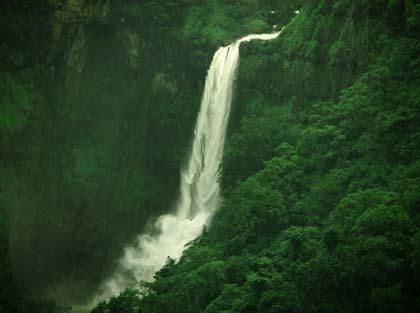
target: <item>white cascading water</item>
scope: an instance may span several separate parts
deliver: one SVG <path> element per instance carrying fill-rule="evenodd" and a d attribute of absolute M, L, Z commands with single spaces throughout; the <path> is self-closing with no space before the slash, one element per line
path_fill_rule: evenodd
<path fill-rule="evenodd" d="M 214 56 L 206 79 L 204 92 L 195 128 L 193 145 L 187 166 L 181 173 L 180 194 L 175 213 L 160 216 L 154 226 L 154 234 L 148 233 L 139 235 L 136 246 L 126 247 L 124 255 L 120 261 L 118 270 L 101 286 L 99 295 L 95 298 L 94 302 L 101 301 L 119 293 L 125 289 L 134 286 L 141 281 L 152 281 L 156 272 L 164 265 L 168 257 L 179 260 L 187 243 L 198 237 L 202 231 L 204 226 L 208 224 L 213 214 L 218 208 L 220 200 L 220 188 L 218 180 L 219 169 L 221 164 L 226 132 L 231 106 L 234 82 L 239 62 L 239 48 L 241 43 L 255 39 L 268 40 L 276 38 L 280 33 L 249 35 L 228 46 L 218 49 Z"/>

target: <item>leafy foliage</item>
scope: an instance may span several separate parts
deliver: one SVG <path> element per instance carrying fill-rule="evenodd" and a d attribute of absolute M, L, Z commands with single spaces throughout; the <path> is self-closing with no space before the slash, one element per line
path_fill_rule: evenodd
<path fill-rule="evenodd" d="M 411 27 L 414 4 L 407 2 L 407 11 L 400 1 L 322 1 L 307 1 L 301 14 L 288 25 L 282 37 L 274 42 L 254 43 L 244 46 L 239 78 L 234 121 L 226 151 L 223 172 L 224 201 L 210 228 L 189 247 L 179 262 L 170 262 L 156 277 L 156 281 L 148 286 L 148 294 L 139 300 L 139 312 L 249 312 L 416 312 L 420 309 L 418 299 L 419 259 L 419 160 L 420 77 L 415 69 L 419 61 L 418 29 Z"/>

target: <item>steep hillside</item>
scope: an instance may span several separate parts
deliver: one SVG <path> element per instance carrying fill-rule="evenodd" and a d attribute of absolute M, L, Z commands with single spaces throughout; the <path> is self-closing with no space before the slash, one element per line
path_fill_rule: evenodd
<path fill-rule="evenodd" d="M 156 274 L 156 282 L 144 284 L 142 291 L 129 290 L 92 311 L 96 313 L 139 312 L 416 312 L 420 309 L 418 281 L 420 275 L 419 216 L 420 182 L 419 178 L 420 94 L 419 56 L 420 6 L 414 1 L 321 1 L 305 1 L 300 15 L 287 25 L 283 35 L 276 42 L 252 43 L 242 49 L 243 58 L 239 75 L 235 114 L 225 157 L 222 180 L 226 199 L 209 229 L 191 244 L 179 262 L 169 259 L 166 266 Z"/>

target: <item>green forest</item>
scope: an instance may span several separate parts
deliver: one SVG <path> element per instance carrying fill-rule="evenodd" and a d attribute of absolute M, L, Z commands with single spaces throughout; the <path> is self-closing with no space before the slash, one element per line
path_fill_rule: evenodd
<path fill-rule="evenodd" d="M 413 0 L 1 0 L 0 13 L 0 313 L 420 313 L 420 1 Z M 219 175 L 220 205 L 198 237 L 188 243 L 180 259 L 169 258 L 151 281 L 138 281 L 135 286 L 86 307 L 102 283 L 115 271 L 125 246 L 135 243 L 138 235 L 147 231 L 151 221 L 173 210 L 180 190 L 180 171 L 186 166 L 194 137 L 196 122 L 208 70 L 217 49 L 249 34 L 271 33 L 283 29 L 274 40 L 243 42 L 240 49 L 240 64 L 234 81 L 233 100 Z"/>

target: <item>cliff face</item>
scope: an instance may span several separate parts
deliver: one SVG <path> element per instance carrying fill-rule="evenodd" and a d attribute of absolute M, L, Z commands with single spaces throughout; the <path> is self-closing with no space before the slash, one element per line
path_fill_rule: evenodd
<path fill-rule="evenodd" d="M 50 1 L 54 12 L 51 18 L 51 27 L 52 31 L 50 55 L 52 78 L 61 85 L 69 96 L 76 97 L 80 95 L 83 72 L 90 70 L 88 60 L 96 50 L 109 49 L 114 50 L 115 55 L 111 53 L 103 66 L 113 62 L 112 57 L 122 59 L 123 63 L 132 69 L 138 69 L 140 64 L 140 53 L 141 47 L 140 34 L 124 24 L 124 16 L 119 18 L 112 15 L 110 1 L 89 1 L 75 0 L 73 1 Z M 101 37 L 106 37 L 105 41 L 101 41 Z M 104 51 L 96 51 L 100 53 Z"/>
<path fill-rule="evenodd" d="M 37 296 L 47 296 L 62 302 L 76 302 L 86 297 L 112 268 L 122 251 L 122 247 L 139 233 L 149 218 L 169 208 L 177 191 L 179 169 L 190 139 L 195 113 L 199 105 L 200 79 L 193 79 L 193 71 L 186 66 L 189 52 L 185 45 L 163 29 L 150 28 L 122 5 L 111 6 L 110 1 L 72 1 L 41 1 L 43 6 L 26 8 L 15 6 L 13 19 L 26 18 L 43 19 L 42 33 L 36 32 L 44 41 L 36 62 L 28 60 L 28 66 L 38 64 L 37 77 L 31 83 L 32 107 L 22 131 L 13 135 L 17 150 L 10 153 L 18 157 L 12 162 L 6 160 L 5 167 L 12 168 L 17 178 L 16 184 L 9 186 L 5 206 L 11 215 L 10 250 L 15 274 L 21 285 Z M 32 44 L 28 36 L 10 43 L 17 52 L 27 50 Z M 15 29 L 23 31 L 23 25 L 16 25 Z"/>
<path fill-rule="evenodd" d="M 51 23 L 52 33 L 52 38 L 51 57 L 53 61 L 51 70 L 54 78 L 61 82 L 64 86 L 69 94 L 77 96 L 80 92 L 80 83 L 81 77 L 86 61 L 88 46 L 92 32 L 89 31 L 86 26 L 99 21 L 106 22 L 110 12 L 109 3 L 97 3 L 84 5 L 85 1 L 51 1 L 54 8 L 54 12 Z"/>

